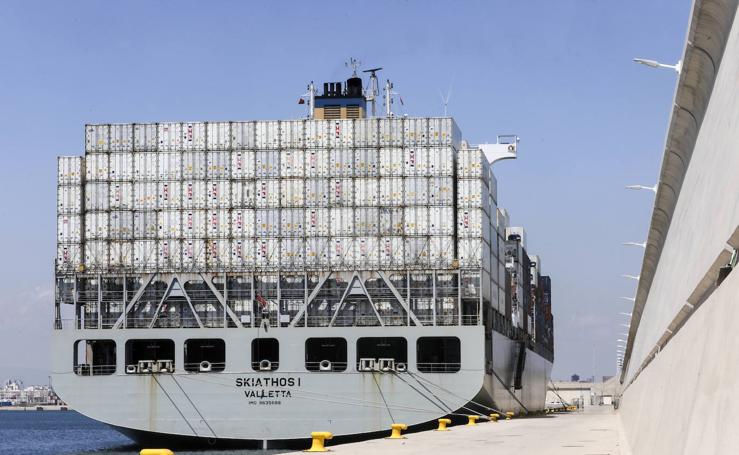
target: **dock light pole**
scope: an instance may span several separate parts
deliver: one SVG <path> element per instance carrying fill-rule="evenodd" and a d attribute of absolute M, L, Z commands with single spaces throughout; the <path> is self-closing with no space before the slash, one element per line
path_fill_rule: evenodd
<path fill-rule="evenodd" d="M 636 246 L 644 248 L 646 248 L 646 242 L 641 243 L 637 242 L 623 242 L 622 245 L 629 246 Z"/>
<path fill-rule="evenodd" d="M 675 65 L 664 64 L 657 61 L 653 60 L 638 58 L 634 58 L 633 61 L 640 64 L 653 68 L 666 68 L 674 70 L 678 74 L 680 74 L 682 67 L 682 62 L 680 59 Z"/>
<path fill-rule="evenodd" d="M 656 184 L 652 187 L 641 185 L 628 185 L 625 187 L 626 189 L 637 190 L 646 190 L 654 192 L 656 194 L 658 188 L 658 184 Z"/>

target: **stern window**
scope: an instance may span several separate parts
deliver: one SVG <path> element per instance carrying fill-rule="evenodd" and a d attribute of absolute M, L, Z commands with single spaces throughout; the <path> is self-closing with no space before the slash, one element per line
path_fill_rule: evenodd
<path fill-rule="evenodd" d="M 347 367 L 347 341 L 343 338 L 307 338 L 305 345 L 306 370 L 311 371 L 345 371 Z"/>
<path fill-rule="evenodd" d="M 256 371 L 274 371 L 278 369 L 279 365 L 279 343 L 277 339 L 273 338 L 259 338 L 252 340 L 251 352 L 252 356 L 252 368 Z"/>
<path fill-rule="evenodd" d="M 417 365 L 418 371 L 428 373 L 451 373 L 458 372 L 461 367 L 461 351 L 459 338 L 455 337 L 420 337 L 417 341 Z"/>
<path fill-rule="evenodd" d="M 225 342 L 221 339 L 187 339 L 184 345 L 184 367 L 187 372 L 220 372 L 225 370 Z"/>

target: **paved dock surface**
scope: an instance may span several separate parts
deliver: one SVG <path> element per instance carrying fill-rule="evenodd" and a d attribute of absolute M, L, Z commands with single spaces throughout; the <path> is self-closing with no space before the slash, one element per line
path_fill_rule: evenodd
<path fill-rule="evenodd" d="M 485 421 L 475 426 L 453 426 L 446 432 L 426 431 L 407 435 L 407 439 L 401 440 L 378 439 L 329 447 L 332 452 L 342 454 L 418 454 L 451 453 L 476 454 L 507 453 L 559 455 L 631 455 L 623 435 L 619 417 L 610 406 L 595 406 L 583 412 L 562 413 L 525 418 L 515 418 L 509 421 L 489 422 Z"/>

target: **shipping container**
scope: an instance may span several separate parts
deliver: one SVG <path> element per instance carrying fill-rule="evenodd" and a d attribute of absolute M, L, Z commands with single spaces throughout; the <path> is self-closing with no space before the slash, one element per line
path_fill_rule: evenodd
<path fill-rule="evenodd" d="M 255 230 L 257 238 L 268 237 L 279 237 L 280 233 L 279 229 L 280 227 L 280 209 L 258 209 L 255 213 Z"/>
<path fill-rule="evenodd" d="M 404 156 L 402 148 L 386 148 L 379 148 L 379 176 L 388 177 L 394 176 L 399 177 L 403 175 L 404 171 Z"/>
<path fill-rule="evenodd" d="M 109 154 L 105 153 L 90 153 L 85 156 L 85 179 L 88 181 L 105 181 L 109 180 Z"/>
<path fill-rule="evenodd" d="M 305 214 L 303 208 L 294 208 L 290 209 L 280 209 L 281 218 L 280 235 L 282 237 L 300 237 L 305 235 L 304 225 L 305 221 Z"/>
<path fill-rule="evenodd" d="M 279 121 L 257 121 L 255 129 L 256 137 L 256 148 L 261 149 L 280 149 L 279 138 Z"/>
<path fill-rule="evenodd" d="M 351 119 L 334 119 L 329 121 L 329 147 L 334 148 L 350 148 L 354 146 L 354 121 Z"/>
<path fill-rule="evenodd" d="M 231 211 L 231 234 L 233 238 L 250 238 L 255 236 L 255 211 L 252 209 L 235 209 Z"/>
<path fill-rule="evenodd" d="M 350 269 L 354 267 L 354 237 L 331 237 L 329 246 L 330 250 L 330 264 L 333 269 Z"/>
<path fill-rule="evenodd" d="M 169 270 L 177 272 L 182 268 L 182 241 L 175 239 L 162 239 L 157 242 L 158 255 L 157 262 L 158 268 L 161 270 Z"/>
<path fill-rule="evenodd" d="M 454 204 L 454 179 L 451 177 L 431 177 L 429 180 L 429 205 L 438 206 L 449 206 Z"/>
<path fill-rule="evenodd" d="M 405 207 L 404 212 L 404 235 L 430 235 L 429 220 L 429 208 L 424 206 L 411 206 L 409 207 Z"/>
<path fill-rule="evenodd" d="M 429 205 L 429 197 L 428 178 L 424 177 L 408 177 L 404 179 L 404 205 Z"/>
<path fill-rule="evenodd" d="M 377 149 L 373 148 L 358 148 L 354 150 L 354 175 L 358 177 L 375 177 L 379 176 L 379 153 Z"/>
<path fill-rule="evenodd" d="M 177 210 L 165 210 L 158 212 L 158 239 L 177 239 L 182 237 L 182 212 Z"/>
<path fill-rule="evenodd" d="M 157 196 L 158 198 L 157 183 L 154 181 L 138 182 L 139 181 L 133 183 L 133 210 L 156 210 L 158 203 Z M 129 185 L 127 184 L 123 183 L 119 185 Z M 126 207 L 117 207 L 121 209 Z"/>
<path fill-rule="evenodd" d="M 431 147 L 427 149 L 427 166 L 428 174 L 432 176 L 443 177 L 453 177 L 455 169 L 456 153 L 452 147 L 448 146 L 439 146 L 435 147 Z"/>
<path fill-rule="evenodd" d="M 209 179 L 231 179 L 231 156 L 229 151 L 211 151 L 206 153 L 207 165 L 207 175 Z"/>
<path fill-rule="evenodd" d="M 207 150 L 212 151 L 225 151 L 231 149 L 231 126 L 230 122 L 207 122 Z"/>
<path fill-rule="evenodd" d="M 211 271 L 220 271 L 229 270 L 231 257 L 231 241 L 227 239 L 209 239 L 206 244 L 206 268 Z"/>
<path fill-rule="evenodd" d="M 437 269 L 445 269 L 451 267 L 454 257 L 454 237 L 450 236 L 432 236 L 429 241 L 430 243 L 430 266 Z"/>
<path fill-rule="evenodd" d="M 329 202 L 329 181 L 325 179 L 307 179 L 305 182 L 305 199 L 306 207 L 327 207 Z"/>
<path fill-rule="evenodd" d="M 379 223 L 380 235 L 385 236 L 402 235 L 404 227 L 403 214 L 404 216 L 404 208 L 379 207 Z"/>
<path fill-rule="evenodd" d="M 408 117 L 403 119 L 403 141 L 406 146 L 424 146 L 428 144 L 428 118 L 420 117 Z"/>
<path fill-rule="evenodd" d="M 380 267 L 386 267 L 397 268 L 403 266 L 404 262 L 404 244 L 403 237 L 397 236 L 385 236 L 380 238 L 380 247 L 379 251 L 380 259 Z"/>
<path fill-rule="evenodd" d="M 457 182 L 457 190 L 458 194 L 457 199 L 457 203 L 459 207 L 481 208 L 486 211 L 490 210 L 489 197 L 489 190 L 482 179 L 459 179 Z"/>
<path fill-rule="evenodd" d="M 228 208 L 232 206 L 231 199 L 231 183 L 227 180 L 215 180 L 206 182 L 207 200 L 206 204 L 207 208 Z"/>
<path fill-rule="evenodd" d="M 158 253 L 157 242 L 156 240 L 134 240 L 134 269 L 143 272 L 156 270 L 157 265 Z"/>
<path fill-rule="evenodd" d="M 60 272 L 74 272 L 79 271 L 82 264 L 82 244 L 57 244 L 56 270 Z"/>
<path fill-rule="evenodd" d="M 330 176 L 335 177 L 352 177 L 354 174 L 353 170 L 354 162 L 354 154 L 353 149 L 343 148 L 341 149 L 331 149 L 329 152 Z"/>
<path fill-rule="evenodd" d="M 156 180 L 178 180 L 182 179 L 182 156 L 181 152 L 163 152 L 157 153 Z"/>
<path fill-rule="evenodd" d="M 149 212 L 144 212 L 138 211 L 133 213 L 133 235 L 134 239 L 155 239 L 158 234 L 158 222 L 157 213 L 153 211 Z"/>
<path fill-rule="evenodd" d="M 276 178 L 280 176 L 280 151 L 276 150 L 257 150 L 255 156 L 255 162 L 256 176 L 259 178 Z"/>
<path fill-rule="evenodd" d="M 207 182 L 200 180 L 198 181 L 188 181 L 182 184 L 182 207 L 185 209 L 205 209 L 207 206 Z"/>
<path fill-rule="evenodd" d="M 324 149 L 310 149 L 306 151 L 306 159 L 305 176 L 308 178 L 323 178 L 329 176 L 329 151 Z"/>
<path fill-rule="evenodd" d="M 284 149 L 288 149 L 292 148 L 301 149 L 305 146 L 304 133 L 304 120 L 289 120 L 280 122 L 280 147 Z"/>
<path fill-rule="evenodd" d="M 329 213 L 330 225 L 330 235 L 335 236 L 349 236 L 354 235 L 354 214 L 352 208 L 340 207 L 336 208 L 331 208 Z"/>
<path fill-rule="evenodd" d="M 490 254 L 489 253 L 489 246 L 480 238 L 458 238 L 458 258 L 461 267 L 475 268 L 484 267 L 489 263 Z"/>
<path fill-rule="evenodd" d="M 457 178 L 482 178 L 488 182 L 490 178 L 490 169 L 488 161 L 482 151 L 479 149 L 462 149 L 457 152 Z"/>
<path fill-rule="evenodd" d="M 186 180 L 201 180 L 206 178 L 207 172 L 207 164 L 205 152 L 199 151 L 190 151 L 182 153 L 183 169 L 183 178 Z"/>
<path fill-rule="evenodd" d="M 256 200 L 255 189 L 255 184 L 254 180 L 235 180 L 231 182 L 231 200 L 234 208 L 251 208 L 255 207 Z"/>
<path fill-rule="evenodd" d="M 59 185 L 79 185 L 82 183 L 83 163 L 83 157 L 77 156 L 59 156 L 57 162 L 57 170 L 58 172 L 57 181 Z"/>
<path fill-rule="evenodd" d="M 429 235 L 441 235 L 445 236 L 454 234 L 453 211 L 453 207 L 449 206 L 434 206 L 429 208 Z"/>
<path fill-rule="evenodd" d="M 109 255 L 108 242 L 103 240 L 89 240 L 85 242 L 84 247 L 85 254 L 84 261 L 85 267 L 89 270 L 106 270 L 109 266 Z"/>
<path fill-rule="evenodd" d="M 326 208 L 309 208 L 305 210 L 305 221 L 304 225 L 305 231 L 305 235 L 309 237 L 324 236 L 328 236 L 330 232 L 330 209 Z"/>
<path fill-rule="evenodd" d="M 353 179 L 349 178 L 332 178 L 329 183 L 329 204 L 332 206 L 352 206 L 354 202 L 354 192 Z"/>
<path fill-rule="evenodd" d="M 483 238 L 489 242 L 491 233 L 491 226 L 489 217 L 482 209 L 474 208 L 459 208 L 457 212 L 457 231 L 459 237 L 468 237 Z"/>
<path fill-rule="evenodd" d="M 206 266 L 206 248 L 205 241 L 201 239 L 185 239 L 182 243 L 182 265 L 185 270 L 205 270 Z"/>
<path fill-rule="evenodd" d="M 354 147 L 370 147 L 374 148 L 379 146 L 379 127 L 377 118 L 364 118 L 354 120 Z"/>
<path fill-rule="evenodd" d="M 133 266 L 133 241 L 111 241 L 109 244 L 109 264 L 112 269 L 131 269 Z"/>
<path fill-rule="evenodd" d="M 407 147 L 403 149 L 404 159 L 404 175 L 409 177 L 418 176 L 429 176 L 428 159 L 428 149 L 424 147 L 412 146 L 414 147 Z"/>
<path fill-rule="evenodd" d="M 157 125 L 154 123 L 148 123 L 146 124 L 134 124 L 133 128 L 134 138 L 133 151 L 155 151 L 158 149 L 157 130 Z"/>
<path fill-rule="evenodd" d="M 177 151 L 182 150 L 182 141 L 183 137 L 182 130 L 182 124 L 171 122 L 169 123 L 158 123 L 157 128 L 158 150 L 161 151 Z"/>
<path fill-rule="evenodd" d="M 220 209 L 207 210 L 207 222 L 208 224 L 206 236 L 212 239 L 224 239 L 230 237 L 230 214 L 228 210 Z"/>
<path fill-rule="evenodd" d="M 251 179 L 255 178 L 255 152 L 248 150 L 235 150 L 231 152 L 231 170 L 233 179 Z"/>
<path fill-rule="evenodd" d="M 111 186 L 121 184 L 117 182 L 110 184 L 102 182 L 94 182 L 85 184 L 85 199 L 84 210 L 101 211 L 109 210 L 111 207 L 110 199 L 111 193 Z"/>
<path fill-rule="evenodd" d="M 264 180 L 256 180 L 255 185 L 255 194 L 256 198 L 255 203 L 256 207 L 269 208 L 279 207 L 280 197 L 280 181 L 277 179 L 268 179 Z"/>
<path fill-rule="evenodd" d="M 57 214 L 81 214 L 82 210 L 82 191 L 80 186 L 65 185 L 57 187 Z M 105 201 L 107 204 L 107 192 L 105 192 Z M 96 184 L 87 184 L 90 185 L 98 185 Z M 88 206 L 87 200 L 85 205 Z"/>
<path fill-rule="evenodd" d="M 278 267 L 280 262 L 280 241 L 276 238 L 258 238 L 255 242 L 255 261 L 257 267 L 270 268 Z"/>
<path fill-rule="evenodd" d="M 379 118 L 379 145 L 382 147 L 399 147 L 403 145 L 403 118 Z"/>
<path fill-rule="evenodd" d="M 160 181 L 156 183 L 157 191 L 157 207 L 161 209 L 182 209 L 182 196 L 183 192 L 182 187 L 182 183 L 178 181 Z"/>
<path fill-rule="evenodd" d="M 133 162 L 133 153 L 112 153 L 109 157 L 109 175 L 111 181 L 129 181 L 133 179 L 133 173 L 134 169 Z"/>
<path fill-rule="evenodd" d="M 184 210 L 181 215 L 182 223 L 182 234 L 184 238 L 203 238 L 206 236 L 207 226 L 207 214 L 205 210 Z"/>
<path fill-rule="evenodd" d="M 109 124 L 101 124 L 97 125 L 85 125 L 85 153 L 94 153 L 109 152 L 110 148 L 109 144 L 110 128 Z"/>
<path fill-rule="evenodd" d="M 85 241 L 90 240 L 105 240 L 109 238 L 108 219 L 108 212 L 86 212 L 84 217 L 85 237 Z"/>
<path fill-rule="evenodd" d="M 244 238 L 242 239 L 233 239 L 231 242 L 231 262 L 232 268 L 236 271 L 241 271 L 252 270 L 255 266 L 255 240 L 252 238 Z"/>
<path fill-rule="evenodd" d="M 129 240 L 133 238 L 134 232 L 134 212 L 130 211 L 111 211 L 109 217 L 109 228 L 110 238 L 116 240 Z"/>
<path fill-rule="evenodd" d="M 183 150 L 205 150 L 206 145 L 205 140 L 206 124 L 203 122 L 186 122 L 182 124 L 182 139 L 181 141 Z"/>
<path fill-rule="evenodd" d="M 379 184 L 380 190 L 380 205 L 385 206 L 402 206 L 404 203 L 403 193 L 404 179 L 396 177 L 382 177 Z"/>
<path fill-rule="evenodd" d="M 80 215 L 57 215 L 57 241 L 60 243 L 82 243 L 81 217 Z"/>
<path fill-rule="evenodd" d="M 356 267 L 362 269 L 371 269 L 379 266 L 379 238 L 373 236 L 371 237 L 357 237 L 354 242 L 355 251 L 354 254 L 354 259 Z"/>
<path fill-rule="evenodd" d="M 155 181 L 158 177 L 158 154 L 154 152 L 143 152 L 134 154 L 134 175 L 133 179 L 139 181 Z"/>
<path fill-rule="evenodd" d="M 280 200 L 280 205 L 283 207 L 305 207 L 305 200 L 304 196 L 305 192 L 304 183 L 305 181 L 301 179 L 281 179 Z"/>
<path fill-rule="evenodd" d="M 412 267 L 430 267 L 430 244 L 429 237 L 404 237 L 404 251 L 405 265 Z"/>
<path fill-rule="evenodd" d="M 284 238 L 280 240 L 281 246 L 280 262 L 281 268 L 294 269 L 299 269 L 305 266 L 305 241 L 301 238 Z"/>
<path fill-rule="evenodd" d="M 379 225 L 380 219 L 378 207 L 362 207 L 354 209 L 354 234 L 360 236 L 375 236 L 379 234 Z"/>
<path fill-rule="evenodd" d="M 133 151 L 133 124 L 112 124 L 110 127 L 110 152 L 129 152 Z"/>
<path fill-rule="evenodd" d="M 256 140 L 255 131 L 255 122 L 232 122 L 231 127 L 232 138 L 231 145 L 234 150 L 254 149 Z"/>
<path fill-rule="evenodd" d="M 442 118 L 429 118 L 428 122 L 429 124 L 429 145 L 435 146 L 440 145 L 446 145 L 451 146 L 458 150 L 460 148 L 461 140 L 461 133 L 454 120 L 448 117 Z"/>
<path fill-rule="evenodd" d="M 307 266 L 316 269 L 327 269 L 330 265 L 330 243 L 328 237 L 317 237 L 314 236 L 306 238 L 305 244 L 305 261 Z"/>
<path fill-rule="evenodd" d="M 377 206 L 379 203 L 379 184 L 380 180 L 376 178 L 359 178 L 355 180 L 355 206 Z"/>
<path fill-rule="evenodd" d="M 301 178 L 305 176 L 306 156 L 305 152 L 302 150 L 287 149 L 289 150 L 283 150 L 279 159 L 280 163 L 280 177 L 285 178 Z"/>
<path fill-rule="evenodd" d="M 308 148 L 328 148 L 328 138 L 329 134 L 328 132 L 329 122 L 324 120 L 307 120 L 305 123 L 305 146 Z"/>

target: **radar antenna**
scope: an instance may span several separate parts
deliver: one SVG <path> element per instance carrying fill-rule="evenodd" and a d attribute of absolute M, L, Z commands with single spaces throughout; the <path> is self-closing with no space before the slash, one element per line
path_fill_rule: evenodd
<path fill-rule="evenodd" d="M 376 72 L 382 70 L 382 67 L 378 67 L 362 71 L 365 73 L 370 73 L 370 82 L 369 87 L 365 94 L 366 100 L 371 102 L 372 110 L 372 117 L 376 117 L 376 100 L 379 93 L 379 87 Z"/>
<path fill-rule="evenodd" d="M 351 68 L 353 69 L 353 73 L 352 77 L 357 77 L 357 68 L 361 66 L 361 62 L 356 59 L 352 57 L 350 57 L 348 61 L 344 63 L 347 68 Z"/>

